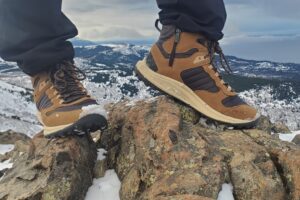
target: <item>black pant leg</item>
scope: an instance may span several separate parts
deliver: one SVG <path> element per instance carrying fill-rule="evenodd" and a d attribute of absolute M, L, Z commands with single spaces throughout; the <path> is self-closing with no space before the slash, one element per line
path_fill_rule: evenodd
<path fill-rule="evenodd" d="M 9 61 L 17 62 L 21 69 L 27 74 L 32 75 L 47 69 L 63 60 L 71 60 L 74 56 L 74 52 L 72 44 L 65 40 L 76 36 L 78 32 L 74 24 L 62 13 L 61 9 L 62 1 L 60 0 L 0 0 L 0 55 L 4 60 Z"/>
<path fill-rule="evenodd" d="M 222 31 L 224 27 L 226 19 L 226 11 L 223 0 L 157 0 L 158 7 L 162 10 L 159 14 L 161 23 L 165 25 L 174 25 L 182 30 L 187 32 L 200 33 L 204 34 L 208 39 L 216 41 L 222 39 L 223 35 Z"/>

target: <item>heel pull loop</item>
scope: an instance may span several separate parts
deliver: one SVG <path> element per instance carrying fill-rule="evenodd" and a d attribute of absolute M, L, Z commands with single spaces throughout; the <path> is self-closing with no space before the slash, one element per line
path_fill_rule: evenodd
<path fill-rule="evenodd" d="M 169 66 L 171 67 L 173 66 L 176 54 L 176 52 L 177 46 L 180 40 L 181 30 L 177 28 L 176 27 L 175 34 L 175 38 L 171 54 L 170 55 L 169 62 Z"/>

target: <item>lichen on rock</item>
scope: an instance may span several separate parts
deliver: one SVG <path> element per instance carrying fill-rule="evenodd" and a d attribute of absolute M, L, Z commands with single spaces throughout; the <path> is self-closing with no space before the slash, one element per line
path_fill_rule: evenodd
<path fill-rule="evenodd" d="M 92 184 L 92 179 L 103 176 L 105 169 L 115 169 L 122 183 L 120 194 L 120 200 L 210 200 L 217 199 L 223 183 L 232 183 L 234 199 L 243 200 L 300 200 L 300 147 L 295 144 L 281 141 L 276 135 L 270 135 L 275 126 L 267 118 L 263 118 L 256 128 L 244 130 L 234 129 L 205 118 L 189 107 L 170 98 L 162 96 L 151 100 L 139 101 L 132 104 L 125 101 L 109 105 L 109 129 L 101 133 L 93 134 L 97 138 L 93 141 L 89 136 L 61 138 L 48 140 L 39 135 L 30 140 L 16 141 L 14 150 L 6 155 L 5 159 L 11 158 L 14 162 L 13 168 L 6 171 L 0 182 L 0 199 L 7 200 L 27 199 L 62 200 L 66 199 L 83 200 L 88 187 Z M 105 160 L 96 161 L 97 148 L 103 148 L 107 150 Z M 277 126 L 278 130 L 284 130 L 284 126 Z"/>
<path fill-rule="evenodd" d="M 27 143 L 27 147 L 22 149 L 30 149 L 30 151 L 22 152 L 20 148 L 15 148 L 13 155 L 19 155 L 14 158 L 14 163 L 13 168 L 7 170 L 0 182 L 0 200 L 39 199 L 50 200 L 79 199 L 83 199 L 88 188 L 92 184 L 94 162 L 96 158 L 96 150 L 95 145 L 90 138 L 86 136 L 82 137 L 71 137 L 49 140 L 39 134 Z"/>
<path fill-rule="evenodd" d="M 300 195 L 300 180 L 298 157 L 300 150 L 296 145 L 278 140 L 269 134 L 274 126 L 271 122 L 261 124 L 260 129 L 242 130 L 234 130 L 218 123 L 203 121 L 199 115 L 190 108 L 166 97 L 160 97 L 151 102 L 141 101 L 131 105 L 126 102 L 121 102 L 110 107 L 109 120 L 111 124 L 111 131 L 105 133 L 100 142 L 108 149 L 108 163 L 114 166 L 122 182 L 120 194 L 122 200 L 129 200 L 136 199 L 140 200 L 175 199 L 217 199 L 223 183 L 232 183 L 235 198 L 242 200 L 267 200 L 272 199 L 276 200 L 299 199 Z"/>

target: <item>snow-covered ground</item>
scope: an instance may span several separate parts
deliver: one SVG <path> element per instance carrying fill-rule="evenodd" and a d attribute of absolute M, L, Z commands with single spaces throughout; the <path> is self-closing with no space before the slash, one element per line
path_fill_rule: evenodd
<path fill-rule="evenodd" d="M 278 121 L 282 122 L 288 126 L 292 131 L 300 130 L 300 97 L 290 100 L 279 100 L 275 98 L 276 94 L 276 88 L 264 87 L 260 89 L 250 89 L 252 90 L 242 92 L 239 94 L 246 102 L 255 107 L 259 110 L 261 114 L 266 116 L 270 118 L 273 123 Z"/>
<path fill-rule="evenodd" d="M 10 129 L 17 132 L 21 132 L 26 134 L 30 137 L 37 133 L 41 130 L 41 126 L 38 122 L 36 115 L 36 108 L 31 99 L 31 94 L 30 90 L 17 86 L 11 84 L 0 80 L 0 92 L 1 96 L 0 107 L 0 131 L 6 131 Z"/>

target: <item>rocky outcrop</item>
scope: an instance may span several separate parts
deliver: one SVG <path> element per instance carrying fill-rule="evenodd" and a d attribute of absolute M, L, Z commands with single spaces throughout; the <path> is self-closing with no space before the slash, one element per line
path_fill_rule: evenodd
<path fill-rule="evenodd" d="M 15 165 L 7 171 L 0 182 L 0 199 L 43 199 L 47 200 L 57 199 L 62 200 L 66 199 L 79 200 L 84 199 L 85 193 L 91 184 L 93 173 L 96 178 L 103 176 L 106 169 L 115 169 L 122 183 L 120 194 L 121 200 L 211 200 L 216 199 L 224 183 L 232 183 L 235 200 L 300 200 L 300 147 L 294 144 L 280 141 L 275 134 L 270 134 L 275 126 L 266 119 L 262 120 L 256 129 L 246 130 L 235 130 L 202 117 L 192 109 L 166 97 L 159 97 L 154 99 L 132 103 L 122 102 L 108 106 L 110 126 L 108 130 L 101 134 L 101 140 L 99 133 L 93 134 L 94 141 L 87 137 L 62 138 L 48 141 L 39 135 L 31 140 L 19 141 L 14 151 L 9 154 Z M 105 160 L 98 160 L 94 169 L 94 163 L 96 159 L 96 147 L 107 149 L 107 156 Z"/>
<path fill-rule="evenodd" d="M 87 190 L 92 183 L 94 162 L 96 158 L 96 150 L 95 145 L 89 137 L 72 137 L 50 140 L 46 139 L 40 134 L 31 140 L 25 141 L 18 141 L 13 151 L 7 154 L 14 162 L 13 168 L 6 171 L 0 182 L 0 200 L 36 200 L 43 199 L 48 200 L 83 199 Z"/>
<path fill-rule="evenodd" d="M 108 162 L 111 167 L 115 168 L 122 182 L 120 194 L 122 200 L 131 200 L 135 199 L 144 200 L 198 200 L 216 199 L 223 183 L 232 183 L 235 199 L 242 200 L 286 200 L 290 199 L 299 200 L 300 196 L 300 148 L 290 143 L 283 142 L 264 131 L 256 129 L 248 130 L 231 130 L 224 126 L 220 126 L 215 123 L 203 119 L 191 109 L 179 104 L 165 97 L 161 97 L 152 101 L 144 102 L 137 102 L 133 107 L 125 102 L 110 106 L 110 130 L 102 136 L 101 145 L 108 150 Z"/>
<path fill-rule="evenodd" d="M 262 130 L 266 132 L 271 134 L 272 133 L 282 133 L 284 134 L 291 133 L 291 132 L 287 126 L 282 122 L 280 122 L 272 123 L 268 117 L 264 116 L 263 115 L 260 119 L 259 123 L 257 124 L 256 129 Z"/>
<path fill-rule="evenodd" d="M 29 141 L 31 138 L 26 135 L 25 135 L 21 133 L 17 133 L 11 130 L 7 130 L 9 131 L 1 132 L 0 133 L 0 144 L 15 144 L 16 141 Z"/>

